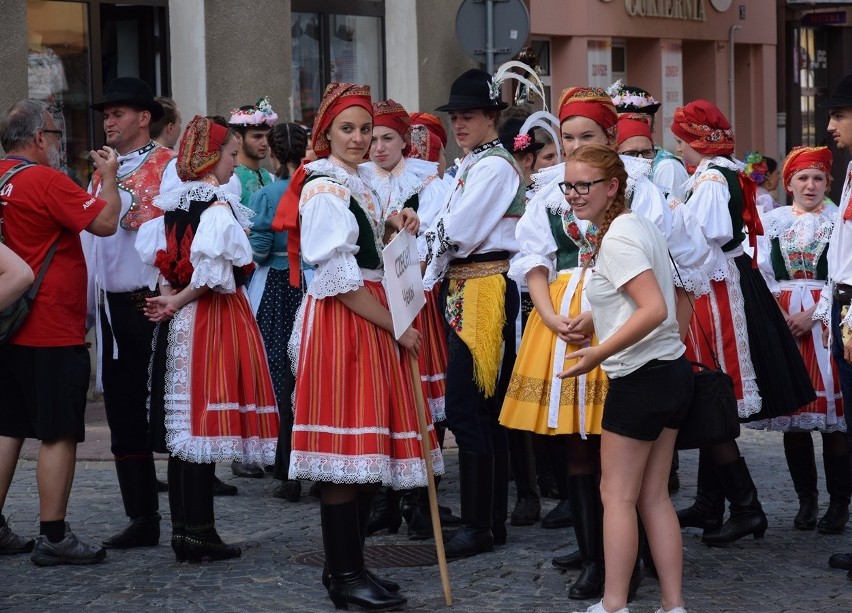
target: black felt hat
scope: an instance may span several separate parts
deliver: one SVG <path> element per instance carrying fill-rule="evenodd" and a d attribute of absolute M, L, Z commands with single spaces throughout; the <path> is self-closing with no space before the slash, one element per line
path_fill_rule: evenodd
<path fill-rule="evenodd" d="M 514 154 L 525 153 L 535 153 L 544 147 L 544 143 L 536 142 L 534 132 L 531 128 L 526 134 L 527 138 L 516 140 L 523 125 L 525 120 L 522 118 L 513 117 L 506 120 L 499 130 L 498 137 L 505 149 Z"/>
<path fill-rule="evenodd" d="M 99 103 L 90 105 L 92 109 L 103 112 L 104 108 L 109 105 L 125 105 L 144 109 L 150 112 L 152 122 L 159 120 L 165 115 L 162 105 L 156 101 L 149 85 L 145 82 L 139 79 L 131 77 L 119 77 L 110 81 L 105 90 L 103 100 Z"/>
<path fill-rule="evenodd" d="M 831 97 L 827 102 L 820 105 L 821 108 L 829 108 L 852 107 L 852 73 L 845 76 L 837 85 Z"/>
<path fill-rule="evenodd" d="M 617 113 L 640 113 L 653 116 L 659 110 L 661 103 L 655 100 L 651 94 L 646 90 L 637 86 L 623 85 L 613 98 Z"/>
<path fill-rule="evenodd" d="M 452 84 L 448 103 L 435 109 L 440 112 L 481 109 L 488 110 L 492 109 L 501 110 L 508 107 L 508 103 L 501 100 L 500 95 L 499 85 L 493 84 L 492 76 L 486 72 L 478 69 L 470 69 L 457 78 Z"/>

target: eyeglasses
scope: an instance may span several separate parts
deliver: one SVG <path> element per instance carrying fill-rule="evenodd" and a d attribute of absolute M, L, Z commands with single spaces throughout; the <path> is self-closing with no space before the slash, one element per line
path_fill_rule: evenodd
<path fill-rule="evenodd" d="M 633 157 L 640 157 L 646 159 L 654 159 L 656 155 L 655 149 L 651 148 L 650 149 L 638 150 L 631 150 L 620 152 L 621 156 L 622 155 Z"/>
<path fill-rule="evenodd" d="M 39 130 L 43 133 L 55 134 L 58 138 L 62 136 L 63 132 L 62 130 L 54 129 L 41 129 Z"/>
<path fill-rule="evenodd" d="M 587 195 L 590 191 L 591 187 L 596 184 L 608 181 L 608 177 L 588 182 L 578 182 L 573 184 L 568 182 L 560 182 L 558 185 L 563 194 L 568 195 L 572 189 L 579 195 Z"/>

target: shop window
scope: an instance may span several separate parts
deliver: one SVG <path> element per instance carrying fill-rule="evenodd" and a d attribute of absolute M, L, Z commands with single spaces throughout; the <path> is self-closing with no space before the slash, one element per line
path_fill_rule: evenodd
<path fill-rule="evenodd" d="M 612 71 L 611 77 L 613 82 L 619 79 L 625 80 L 627 71 L 626 41 L 622 40 L 613 40 L 611 49 L 612 55 L 611 65 Z"/>
<path fill-rule="evenodd" d="M 332 82 L 349 82 L 370 84 L 374 100 L 385 98 L 384 39 L 384 2 L 372 0 L 292 0 L 292 49 L 294 112 L 295 120 L 311 126 L 325 87 Z"/>
<path fill-rule="evenodd" d="M 45 101 L 58 127 L 62 132 L 62 170 L 83 187 L 87 184 L 92 171 L 87 152 L 103 143 L 101 116 L 89 108 L 93 101 L 102 99 L 104 85 L 117 76 L 131 76 L 141 78 L 151 85 L 156 95 L 169 95 L 167 0 L 146 0 L 144 6 L 105 0 L 27 0 L 29 97 Z"/>

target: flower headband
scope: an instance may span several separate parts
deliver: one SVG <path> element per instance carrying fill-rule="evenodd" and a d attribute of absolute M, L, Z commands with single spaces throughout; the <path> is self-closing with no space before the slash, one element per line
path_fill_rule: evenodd
<path fill-rule="evenodd" d="M 278 121 L 278 115 L 273 111 L 267 95 L 258 100 L 256 105 L 240 109 L 232 109 L 230 118 L 228 123 L 236 126 L 255 127 L 271 127 Z"/>

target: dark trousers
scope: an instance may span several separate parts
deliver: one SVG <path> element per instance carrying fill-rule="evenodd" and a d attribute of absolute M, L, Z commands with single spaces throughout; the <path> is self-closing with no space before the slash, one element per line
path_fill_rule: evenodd
<path fill-rule="evenodd" d="M 144 289 L 136 292 L 106 294 L 109 305 L 111 324 L 107 319 L 104 307 L 101 307 L 101 322 L 103 343 L 102 356 L 102 375 L 106 415 L 111 434 L 111 451 L 117 460 L 137 456 L 152 456 L 148 436 L 148 420 L 146 404 L 148 392 L 148 377 L 152 348 L 152 342 L 155 325 L 146 318 L 142 310 L 145 295 L 150 295 Z M 113 342 L 118 345 L 118 358 L 113 360 Z"/>
<path fill-rule="evenodd" d="M 841 390 L 844 401 L 844 416 L 847 426 L 847 440 L 852 447 L 852 410 L 846 410 L 847 401 L 852 406 L 852 365 L 847 362 L 844 357 L 844 353 L 843 342 L 840 327 L 840 316 L 841 304 L 836 298 L 832 304 L 831 321 L 832 344 L 831 348 L 840 381 Z"/>
<path fill-rule="evenodd" d="M 460 451 L 482 454 L 508 454 L 508 439 L 506 430 L 497 422 L 516 357 L 515 338 L 515 322 L 519 308 L 519 294 L 515 283 L 507 278 L 505 304 L 506 322 L 502 331 L 505 348 L 495 395 L 487 399 L 474 380 L 473 358 L 468 348 L 453 330 L 448 330 L 448 358 L 445 393 L 447 425 L 454 435 Z"/>

